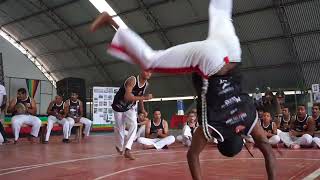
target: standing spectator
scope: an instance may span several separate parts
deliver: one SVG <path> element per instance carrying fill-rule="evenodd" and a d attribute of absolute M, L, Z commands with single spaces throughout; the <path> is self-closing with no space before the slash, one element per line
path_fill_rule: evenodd
<path fill-rule="evenodd" d="M 2 85 L 3 83 L 2 81 L 0 84 L 0 109 L 1 113 L 0 111 L 0 116 L 3 117 L 5 116 L 5 112 L 7 99 L 6 90 L 4 86 Z M 7 143 L 11 142 L 7 139 L 7 135 L 5 131 L 2 123 L 4 123 L 4 120 L 5 119 L 1 119 L 0 124 L 0 132 L 2 136 L 2 139 L 3 143 Z M 1 122 L 2 120 L 3 122 Z M 1 143 L 1 139 L 0 141 Z"/>

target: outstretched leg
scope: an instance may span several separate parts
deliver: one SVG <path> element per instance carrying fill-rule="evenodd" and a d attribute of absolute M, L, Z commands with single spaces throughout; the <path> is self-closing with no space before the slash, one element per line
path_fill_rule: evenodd
<path fill-rule="evenodd" d="M 181 73 L 197 72 L 205 77 L 212 75 L 218 72 L 228 60 L 228 55 L 223 45 L 220 44 L 221 41 L 209 40 L 193 42 L 175 46 L 165 50 L 155 51 L 137 34 L 128 28 L 119 28 L 116 33 L 108 49 L 108 53 L 129 63 L 137 64 L 144 69 L 151 70 L 155 72 L 170 73 L 176 74 Z M 91 29 L 94 30 L 108 23 L 112 25 L 115 23 L 108 14 L 104 13 L 99 16 L 93 23 Z"/>

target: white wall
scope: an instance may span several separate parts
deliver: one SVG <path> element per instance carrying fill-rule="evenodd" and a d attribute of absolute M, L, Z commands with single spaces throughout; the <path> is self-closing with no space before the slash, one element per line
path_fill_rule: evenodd
<path fill-rule="evenodd" d="M 22 88 L 27 88 L 26 81 L 25 79 L 33 79 L 42 80 L 38 87 L 36 94 L 34 98 L 38 104 L 38 114 L 45 114 L 47 107 L 52 99 L 56 94 L 56 90 L 38 68 L 27 58 L 18 50 L 12 45 L 0 36 L 0 51 L 2 55 L 5 80 L 5 85 L 7 92 L 7 97 L 14 98 L 16 95 L 17 89 Z"/>

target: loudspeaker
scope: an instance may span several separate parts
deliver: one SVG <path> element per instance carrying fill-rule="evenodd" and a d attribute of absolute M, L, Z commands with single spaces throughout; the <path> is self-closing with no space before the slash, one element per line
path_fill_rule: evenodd
<path fill-rule="evenodd" d="M 72 92 L 76 92 L 79 96 L 79 98 L 82 102 L 83 104 L 83 108 L 84 112 L 83 113 L 85 117 L 86 113 L 86 94 L 85 79 L 75 78 L 68 77 L 70 78 L 65 78 L 57 82 L 57 94 L 62 96 L 64 101 L 70 98 Z"/>

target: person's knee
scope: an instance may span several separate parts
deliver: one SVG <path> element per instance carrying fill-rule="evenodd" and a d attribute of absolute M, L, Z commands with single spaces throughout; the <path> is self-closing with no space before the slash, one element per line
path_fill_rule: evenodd
<path fill-rule="evenodd" d="M 138 143 L 142 143 L 143 139 L 142 137 L 138 138 L 137 141 Z"/>
<path fill-rule="evenodd" d="M 170 143 L 171 144 L 175 142 L 175 137 L 171 135 L 169 137 L 168 135 L 168 140 Z"/>
<path fill-rule="evenodd" d="M 277 144 L 281 141 L 280 136 L 276 135 L 273 136 L 273 142 L 272 140 L 273 144 Z"/>
<path fill-rule="evenodd" d="M 179 135 L 176 137 L 177 141 L 182 142 L 183 138 L 182 135 Z"/>
<path fill-rule="evenodd" d="M 302 137 L 305 139 L 307 144 L 311 144 L 313 140 L 313 137 L 312 136 L 308 134 L 304 134 Z"/>

